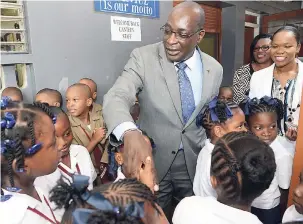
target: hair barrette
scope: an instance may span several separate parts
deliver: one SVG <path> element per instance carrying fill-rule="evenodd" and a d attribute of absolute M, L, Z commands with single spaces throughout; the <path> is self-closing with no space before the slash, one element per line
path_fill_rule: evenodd
<path fill-rule="evenodd" d="M 21 191 L 21 188 L 15 187 L 6 187 L 6 190 L 12 192 L 16 192 L 17 193 Z"/>
<path fill-rule="evenodd" d="M 11 98 L 7 96 L 5 96 L 1 98 L 1 109 L 6 109 L 8 105 L 11 100 Z"/>
<path fill-rule="evenodd" d="M 34 154 L 42 148 L 42 143 L 38 143 L 34 145 L 27 149 L 25 153 L 27 155 L 33 155 Z"/>

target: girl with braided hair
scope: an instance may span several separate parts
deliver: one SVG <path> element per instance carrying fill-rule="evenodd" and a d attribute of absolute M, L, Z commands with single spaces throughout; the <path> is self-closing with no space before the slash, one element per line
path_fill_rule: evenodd
<path fill-rule="evenodd" d="M 147 186 L 135 179 L 125 179 L 109 184 L 102 185 L 90 192 L 87 191 L 88 177 L 76 175 L 74 175 L 73 183 L 71 186 L 62 180 L 51 192 L 51 200 L 55 202 L 59 208 L 64 207 L 66 210 L 61 223 L 66 224 L 140 224 L 169 224 L 161 209 L 155 202 L 156 198 L 149 188 Z"/>
<path fill-rule="evenodd" d="M 248 116 L 248 120 L 247 120 L 249 128 L 258 138 L 268 144 L 273 150 L 275 157 L 277 168 L 274 178 L 269 188 L 253 201 L 251 211 L 265 224 L 276 224 L 281 223 L 282 219 L 281 211 L 285 211 L 287 203 L 288 193 L 292 173 L 293 157 L 292 153 L 287 150 L 280 142 L 283 142 L 282 137 L 278 135 L 279 129 L 281 129 L 280 123 L 283 118 L 283 105 L 281 101 L 275 98 L 265 96 L 260 99 L 255 98 L 248 101 L 245 106 L 245 112 Z"/>
<path fill-rule="evenodd" d="M 239 107 L 239 106 L 232 102 L 228 102 L 218 101 L 216 96 L 209 104 L 203 114 L 201 123 L 205 130 L 208 138 L 205 142 L 205 145 L 199 154 L 197 162 L 196 171 L 194 179 L 193 188 L 195 195 L 202 196 L 212 196 L 217 197 L 216 191 L 212 187 L 210 179 L 211 157 L 212 151 L 217 140 L 225 134 L 234 131 L 246 131 L 245 122 L 245 117 L 243 111 Z"/>
<path fill-rule="evenodd" d="M 213 197 L 208 197 L 194 196 L 185 198 L 178 204 L 173 217 L 173 224 L 204 223 L 237 224 L 261 224 L 260 220 L 254 215 L 250 213 L 251 204 L 254 199 L 262 194 L 262 192 L 268 188 L 273 179 L 276 168 L 275 160 L 273 151 L 268 144 L 265 143 L 249 132 L 232 132 L 225 135 L 216 142 L 211 159 L 211 182 L 218 195 L 217 199 Z"/>
<path fill-rule="evenodd" d="M 47 106 L 39 103 L 33 105 L 27 104 L 10 102 L 7 98 L 2 98 L 1 105 L 1 179 L 0 223 L 10 223 L 39 224 L 48 223 L 57 224 L 56 217 L 52 211 L 48 200 L 40 188 L 34 186 L 34 182 L 37 177 L 50 174 L 56 170 L 61 155 L 56 146 L 55 130 L 54 127 L 55 117 L 52 115 Z"/>

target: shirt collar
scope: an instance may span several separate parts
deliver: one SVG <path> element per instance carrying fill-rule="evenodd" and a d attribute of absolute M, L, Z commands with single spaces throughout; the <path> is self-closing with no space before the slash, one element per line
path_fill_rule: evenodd
<path fill-rule="evenodd" d="M 196 48 L 193 55 L 185 61 L 183 62 L 186 63 L 187 66 L 191 71 L 195 66 L 196 68 L 197 62 L 198 64 L 200 59 L 201 61 L 199 53 L 197 49 L 198 48 Z M 174 65 L 178 64 L 180 62 L 174 62 Z"/>

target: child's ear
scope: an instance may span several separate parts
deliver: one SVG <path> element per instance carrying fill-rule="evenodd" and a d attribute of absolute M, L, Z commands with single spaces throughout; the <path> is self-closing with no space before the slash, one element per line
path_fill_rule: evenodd
<path fill-rule="evenodd" d="M 215 131 L 213 131 L 216 137 L 221 138 L 225 133 L 225 132 L 221 126 L 219 125 L 215 125 L 213 129 Z"/>
<path fill-rule="evenodd" d="M 121 153 L 120 152 L 116 152 L 115 155 L 115 159 L 119 166 L 121 166 L 122 165 L 124 161 Z"/>
<path fill-rule="evenodd" d="M 28 165 L 28 160 L 26 159 L 24 159 L 24 166 L 23 171 L 17 169 L 17 163 L 16 165 L 17 160 L 15 158 L 12 163 L 12 168 L 15 174 L 16 173 L 19 177 L 19 175 L 24 174 L 25 174 L 29 175 L 31 172 L 31 170 L 29 166 Z"/>
<path fill-rule="evenodd" d="M 92 105 L 93 101 L 93 99 L 91 97 L 87 99 L 87 106 L 90 107 Z"/>
<path fill-rule="evenodd" d="M 213 176 L 210 177 L 211 184 L 214 190 L 215 189 L 216 189 L 218 185 L 217 179 Z"/>
<path fill-rule="evenodd" d="M 94 92 L 92 96 L 93 101 L 95 101 L 97 97 L 97 92 Z"/>
<path fill-rule="evenodd" d="M 60 103 L 59 102 L 55 102 L 54 105 L 56 107 L 60 107 Z"/>

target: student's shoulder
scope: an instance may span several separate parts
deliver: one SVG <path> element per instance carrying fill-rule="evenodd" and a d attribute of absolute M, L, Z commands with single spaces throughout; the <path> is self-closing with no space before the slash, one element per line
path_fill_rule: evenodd
<path fill-rule="evenodd" d="M 83 147 L 85 146 L 75 144 L 71 144 L 70 149 L 71 156 L 72 155 L 76 155 L 74 156 L 81 155 L 89 155 L 89 153 L 87 149 L 88 148 Z"/>
<path fill-rule="evenodd" d="M 96 112 L 102 111 L 102 105 L 97 103 L 93 103 L 93 111 Z"/>
<path fill-rule="evenodd" d="M 209 210 L 211 201 L 210 198 L 211 197 L 191 196 L 192 197 L 187 197 L 181 200 L 179 204 L 177 206 L 174 213 L 173 218 L 173 222 L 174 224 L 195 223 L 200 223 L 202 219 L 203 220 L 207 220 L 208 214 L 210 214 Z"/>
<path fill-rule="evenodd" d="M 283 141 L 283 137 L 281 136 L 277 136 L 277 138 L 273 141 L 271 145 L 270 145 L 274 152 L 276 159 L 278 159 L 288 157 L 292 157 L 292 156 L 291 152 L 284 147 L 282 143 Z"/>
<path fill-rule="evenodd" d="M 25 194 L 13 193 L 5 191 L 3 197 L 3 195 L 1 196 L 0 209 L 0 223 L 22 223 L 26 213 L 28 212 L 28 207 L 32 207 L 35 208 L 38 202 L 38 201 L 31 197 Z"/>

